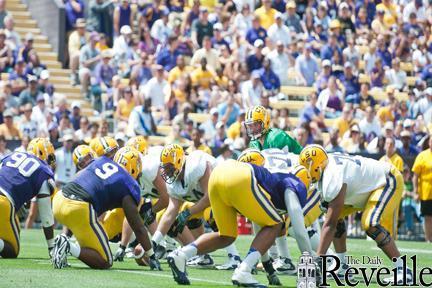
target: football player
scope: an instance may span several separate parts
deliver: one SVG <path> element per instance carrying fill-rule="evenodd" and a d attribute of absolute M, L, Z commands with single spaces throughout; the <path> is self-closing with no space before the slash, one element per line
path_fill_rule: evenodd
<path fill-rule="evenodd" d="M 283 220 L 278 211 L 285 213 L 305 204 L 308 183 L 304 183 L 292 174 L 278 173 L 272 173 L 262 167 L 232 160 L 228 160 L 215 167 L 209 179 L 209 197 L 212 210 L 220 232 L 206 233 L 192 243 L 169 254 L 167 259 L 176 282 L 180 284 L 190 284 L 186 271 L 186 261 L 193 256 L 208 253 L 227 246 L 233 243 L 237 237 L 237 212 L 263 227 L 257 233 L 252 243 L 247 256 L 233 274 L 232 281 L 235 285 L 250 287 L 262 287 L 260 283 L 252 276 L 251 271 L 262 256 L 267 257 L 262 260 L 270 283 L 274 285 L 280 285 L 270 260 L 266 253 L 279 234 L 283 226 Z"/>
<path fill-rule="evenodd" d="M 77 167 L 77 171 L 79 171 L 85 168 L 92 161 L 97 157 L 96 153 L 92 150 L 90 146 L 86 145 L 79 145 L 74 149 L 73 154 L 73 161 L 76 167 Z"/>
<path fill-rule="evenodd" d="M 48 250 L 51 251 L 54 245 L 54 241 L 53 226 L 54 222 L 51 204 L 51 196 L 55 190 L 54 174 L 53 173 L 56 163 L 53 146 L 46 138 L 36 138 L 30 141 L 26 152 L 13 152 L 2 159 L 0 173 L 0 256 L 4 258 L 17 258 L 20 249 L 19 234 L 19 224 L 16 217 L 16 213 L 23 205 L 35 196 L 37 200 L 39 213 L 46 240 L 48 245 Z"/>
<path fill-rule="evenodd" d="M 205 214 L 210 215 L 210 205 L 208 195 L 208 181 L 212 170 L 216 164 L 215 158 L 203 151 L 197 150 L 186 156 L 182 147 L 176 144 L 171 144 L 164 147 L 160 157 L 162 176 L 166 183 L 169 196 L 169 203 L 166 211 L 160 220 L 157 230 L 151 239 L 158 245 L 168 232 L 174 236 L 182 232 L 187 223 L 189 229 L 199 231 L 195 236 L 203 233 L 201 219 L 203 219 Z M 239 254 L 234 245 L 230 245 L 227 250 L 229 257 L 229 261 L 233 266 L 238 265 L 240 261 Z M 198 260 L 191 263 L 202 267 L 214 265 L 213 259 L 208 255 L 202 255 Z M 185 202 L 192 202 L 192 205 Z"/>
<path fill-rule="evenodd" d="M 96 153 L 97 157 L 105 156 L 109 158 L 113 159 L 114 156 L 119 148 L 119 145 L 116 140 L 112 137 L 108 136 L 103 136 L 105 137 L 100 137 L 92 139 L 89 144 L 90 148 Z"/>
<path fill-rule="evenodd" d="M 262 106 L 257 105 L 249 109 L 248 110 L 245 117 L 244 125 L 248 136 L 252 140 L 249 144 L 249 148 L 254 148 L 260 150 L 264 150 L 272 148 L 276 148 L 288 152 L 298 154 L 302 151 L 302 146 L 297 141 L 291 137 L 283 130 L 276 128 L 270 128 L 270 123 L 271 119 L 270 112 Z M 286 236 L 277 237 L 276 246 L 272 246 L 270 253 L 274 257 L 281 256 L 275 261 L 275 265 L 281 273 L 294 274 L 296 273 L 296 268 L 292 262 L 287 243 Z"/>
<path fill-rule="evenodd" d="M 346 250 L 346 231 L 337 227 L 340 220 L 356 211 L 362 211 L 361 225 L 366 234 L 376 242 L 378 247 L 391 259 L 396 258 L 395 265 L 397 269 L 396 284 L 402 284 L 404 275 L 407 281 L 412 282 L 412 270 L 403 271 L 403 262 L 400 257 L 400 253 L 395 243 L 394 238 L 397 234 L 398 212 L 404 185 L 403 176 L 393 165 L 368 158 L 338 154 L 327 154 L 322 146 L 316 145 L 309 145 L 300 153 L 300 163 L 309 169 L 313 182 L 317 182 L 322 198 L 322 206 L 327 208 L 325 221 L 322 228 L 320 242 L 317 253 L 319 255 L 324 255 L 333 240 L 336 252 L 344 254 Z M 393 279 L 385 279 L 387 283 L 392 283 Z M 317 258 L 319 263 L 321 258 Z"/>
<path fill-rule="evenodd" d="M 139 242 L 144 248 L 143 253 L 149 257 L 150 268 L 160 270 L 160 265 L 154 254 L 146 229 L 138 213 L 138 206 L 140 202 L 140 188 L 136 180 L 142 171 L 140 154 L 136 149 L 129 147 L 124 147 L 117 152 L 113 160 L 105 156 L 100 157 L 92 162 L 77 174 L 73 181 L 65 185 L 62 191 L 56 194 L 53 201 L 53 209 L 56 220 L 70 229 L 74 234 L 78 243 L 71 242 L 65 235 L 61 234 L 56 237 L 52 258 L 54 268 L 64 268 L 69 254 L 76 257 L 92 268 L 101 269 L 109 269 L 112 265 L 112 256 L 109 245 L 107 235 L 96 216 L 116 208 L 122 208 L 127 219 Z"/>

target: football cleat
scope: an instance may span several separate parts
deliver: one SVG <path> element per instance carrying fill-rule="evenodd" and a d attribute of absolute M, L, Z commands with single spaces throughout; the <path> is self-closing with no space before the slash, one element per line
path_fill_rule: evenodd
<path fill-rule="evenodd" d="M 233 274 L 232 279 L 232 283 L 240 287 L 254 287 L 263 288 L 267 287 L 267 286 L 260 283 L 254 278 L 250 272 L 241 271 L 239 268 L 236 268 Z"/>
<path fill-rule="evenodd" d="M 214 266 L 214 262 L 210 255 L 206 254 L 204 255 L 200 255 L 191 259 L 188 261 L 187 262 L 187 266 L 189 266 L 199 268 L 209 268 Z"/>
<path fill-rule="evenodd" d="M 165 257 L 167 253 L 166 254 L 166 249 L 163 245 L 157 244 L 155 243 L 157 242 L 152 241 L 153 247 L 155 254 L 155 255 L 157 259 L 161 259 Z"/>
<path fill-rule="evenodd" d="M 280 257 L 273 262 L 273 266 L 277 273 L 280 274 L 295 275 L 297 272 L 295 265 L 293 264 L 291 259 L 289 258 L 284 257 Z"/>
<path fill-rule="evenodd" d="M 402 267 L 399 267 L 397 270 L 396 279 L 394 279 L 394 277 L 390 277 L 383 279 L 383 284 L 386 285 L 391 284 L 389 285 L 396 286 L 401 286 L 406 284 L 408 285 L 412 285 L 413 283 L 413 274 L 411 269 L 406 269 L 406 273 L 405 274 Z M 405 279 L 405 283 L 404 283 L 404 279 Z M 396 283 L 394 283 L 395 281 L 396 280 Z"/>
<path fill-rule="evenodd" d="M 70 249 L 70 245 L 66 236 L 62 234 L 56 236 L 54 246 L 52 252 L 52 263 L 54 268 L 57 269 L 62 269 L 69 266 L 67 262 L 67 254 L 69 253 Z"/>
<path fill-rule="evenodd" d="M 273 263 L 271 259 L 267 260 L 269 261 L 263 262 L 262 262 L 264 270 L 265 270 L 269 285 L 281 286 L 282 285 L 279 279 L 273 266 Z"/>
<path fill-rule="evenodd" d="M 176 250 L 167 255 L 167 260 L 168 264 L 170 267 L 173 274 L 174 279 L 178 284 L 183 285 L 190 285 L 190 282 L 187 276 L 186 269 L 186 258 L 187 258 L 185 254 L 179 250 Z"/>
<path fill-rule="evenodd" d="M 233 255 L 229 253 L 228 256 L 228 261 L 225 263 L 221 265 L 216 266 L 216 269 L 219 270 L 234 270 L 240 265 L 241 261 L 241 260 L 240 256 L 236 255 Z"/>

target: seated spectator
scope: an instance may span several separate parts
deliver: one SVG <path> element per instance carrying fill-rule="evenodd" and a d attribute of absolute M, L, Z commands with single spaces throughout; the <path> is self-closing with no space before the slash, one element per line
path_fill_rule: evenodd
<path fill-rule="evenodd" d="M 184 146 L 188 146 L 189 144 L 189 143 L 188 139 L 183 138 L 181 134 L 182 131 L 178 125 L 174 125 L 171 132 L 165 139 L 165 144 L 176 144 Z"/>
<path fill-rule="evenodd" d="M 151 102 L 154 109 L 161 111 L 164 111 L 165 99 L 169 89 L 169 84 L 164 78 L 164 68 L 160 65 L 155 65 L 155 76 L 149 80 L 143 88 L 142 92 L 145 98 L 151 98 Z"/>
<path fill-rule="evenodd" d="M 272 95 L 277 95 L 275 94 L 279 93 L 280 87 L 280 81 L 278 76 L 272 71 L 271 67 L 271 63 L 269 59 L 268 58 L 264 58 L 263 63 L 263 67 L 259 70 L 258 71 L 260 74 L 260 78 L 263 85 L 265 89 L 269 91 Z"/>
<path fill-rule="evenodd" d="M 383 87 L 383 83 L 385 74 L 385 72 L 382 65 L 382 61 L 381 58 L 377 58 L 375 62 L 375 66 L 374 67 L 371 71 L 371 87 L 374 88 L 374 87 L 381 88 Z"/>
<path fill-rule="evenodd" d="M 35 122 L 32 118 L 32 104 L 28 103 L 24 105 L 23 105 L 22 109 L 23 113 L 20 120 L 17 125 L 20 131 L 20 135 L 23 136 L 27 136 L 32 139 L 37 137 L 38 135 L 38 125 L 40 125 L 40 123 Z"/>
<path fill-rule="evenodd" d="M 215 137 L 216 133 L 216 124 L 218 123 L 219 113 L 217 108 L 212 108 L 209 113 L 210 115 L 210 119 L 202 123 L 199 127 L 199 129 L 203 131 L 204 135 L 204 137 L 203 137 L 208 144 L 210 142 L 209 141 Z"/>
<path fill-rule="evenodd" d="M 263 93 L 263 86 L 260 73 L 258 71 L 254 71 L 253 73 L 252 71 L 251 79 L 245 82 L 242 86 L 242 98 L 243 106 L 245 109 L 258 105 L 260 105 L 260 99 Z"/>
<path fill-rule="evenodd" d="M 66 18 L 66 32 L 72 31 L 75 27 L 76 25 L 77 19 L 84 18 L 84 14 L 85 6 L 83 1 L 81 0 L 65 0 L 64 6 Z"/>
<path fill-rule="evenodd" d="M 339 57 L 338 58 L 342 60 L 342 52 L 339 46 L 338 47 L 338 42 L 337 35 L 335 34 L 331 34 L 329 38 L 329 39 L 328 43 L 323 46 L 320 52 L 320 55 L 322 60 L 326 59 L 331 60 L 334 54 L 337 53 Z"/>
<path fill-rule="evenodd" d="M 160 45 L 164 45 L 168 42 L 169 37 L 173 35 L 173 32 L 171 28 L 168 24 L 168 22 L 169 10 L 166 8 L 162 10 L 162 14 L 160 19 L 156 20 L 151 28 L 150 33 L 153 39 L 158 39 L 158 41 L 162 44 Z"/>
<path fill-rule="evenodd" d="M 325 150 L 329 153 L 345 153 L 344 149 L 339 144 L 339 132 L 337 129 L 333 129 L 330 133 L 329 143 L 325 148 Z"/>
<path fill-rule="evenodd" d="M 321 112 L 317 106 L 317 103 L 318 97 L 316 93 L 312 93 L 309 98 L 309 102 L 305 107 L 302 112 L 300 118 L 300 124 L 307 123 L 316 122 L 317 125 L 322 128 L 325 127 L 324 120 L 324 116 Z"/>
<path fill-rule="evenodd" d="M 70 121 L 72 125 L 72 127 L 75 131 L 79 129 L 80 129 L 80 122 L 82 117 L 81 114 L 81 105 L 79 101 L 73 101 L 71 105 L 72 111 L 70 115 Z"/>
<path fill-rule="evenodd" d="M 82 90 L 86 95 L 87 99 L 90 99 L 90 88 L 89 90 L 90 82 L 90 78 L 100 60 L 100 54 L 99 50 L 97 50 L 95 46 L 99 39 L 99 35 L 97 32 L 93 32 L 90 36 L 90 42 L 82 47 L 80 51 L 80 66 L 79 73 L 80 81 L 82 86 Z"/>
<path fill-rule="evenodd" d="M 343 59 L 344 63 L 348 62 L 351 63 L 353 70 L 354 68 L 355 74 L 356 74 L 359 68 L 360 54 L 358 50 L 354 45 L 355 45 L 355 41 L 352 37 L 347 40 L 348 45 L 349 46 L 342 50 Z"/>
<path fill-rule="evenodd" d="M 5 81 L 1 83 L 2 89 L 0 89 L 0 97 L 4 98 L 5 103 L 5 107 L 10 110 L 13 114 L 18 114 L 18 110 L 19 104 L 18 98 L 13 95 L 12 94 L 12 86 L 10 81 Z"/>
<path fill-rule="evenodd" d="M 94 69 L 94 71 L 93 75 L 96 79 L 96 83 L 101 87 L 103 91 L 106 91 L 112 87 L 112 80 L 113 78 L 116 74 L 116 70 L 113 66 L 111 62 L 112 56 L 113 58 L 112 52 L 110 49 L 106 49 L 101 52 L 100 57 L 103 60 L 98 63 Z"/>
<path fill-rule="evenodd" d="M 91 137 L 90 127 L 90 123 L 87 117 L 85 116 L 84 116 L 80 118 L 79 127 L 80 128 L 76 130 L 74 134 L 75 138 L 77 141 L 86 142 L 90 139 L 94 138 L 95 137 Z"/>
<path fill-rule="evenodd" d="M 271 7 L 272 3 L 271 0 L 262 0 L 262 6 L 256 9 L 254 14 L 258 17 L 259 17 L 260 23 L 260 24 L 264 29 L 268 30 L 271 26 L 271 25 L 275 23 L 275 16 L 278 11 L 274 9 Z"/>
<path fill-rule="evenodd" d="M 42 95 L 40 91 L 38 90 L 38 86 L 37 77 L 33 75 L 28 75 L 28 81 L 29 85 L 28 88 L 22 91 L 19 96 L 19 105 L 22 106 L 28 103 L 29 103 L 33 106 L 36 105 L 36 100 L 39 95 Z"/>
<path fill-rule="evenodd" d="M 133 26 L 133 23 L 134 17 L 131 5 L 128 0 L 121 0 L 114 9 L 113 16 L 113 24 L 114 36 L 116 37 L 120 35 L 120 31 L 121 27 L 127 25 L 131 27 Z"/>
<path fill-rule="evenodd" d="M 12 15 L 6 8 L 6 0 L 0 0 L 0 29 L 3 29 L 4 27 L 4 20 L 7 16 L 12 17 Z"/>
<path fill-rule="evenodd" d="M 22 47 L 21 37 L 18 32 L 17 33 L 14 29 L 15 24 L 14 20 L 12 16 L 6 16 L 4 19 L 5 32 L 6 36 L 6 40 L 9 45 L 11 50 L 16 53 L 21 45 Z"/>
<path fill-rule="evenodd" d="M 285 53 L 284 49 L 284 45 L 282 41 L 277 41 L 276 44 L 276 49 L 273 49 L 269 54 L 268 52 L 267 57 L 271 62 L 271 68 L 278 77 L 281 83 L 281 85 L 288 85 L 289 82 L 288 71 L 292 66 L 291 60 L 287 53 Z"/>
<path fill-rule="evenodd" d="M 341 143 L 341 147 L 348 153 L 361 153 L 361 146 L 360 148 L 361 140 L 360 142 L 361 134 L 359 126 L 356 124 L 354 124 L 350 126 L 349 134 L 342 139 Z"/>
<path fill-rule="evenodd" d="M 318 63 L 316 59 L 312 54 L 312 49 L 311 45 L 307 44 L 304 49 L 303 55 L 300 55 L 296 58 L 295 67 L 296 72 L 302 77 L 301 84 L 305 86 L 312 86 L 315 82 L 316 77 L 319 72 L 319 68 Z"/>
<path fill-rule="evenodd" d="M 76 21 L 75 28 L 77 29 L 69 35 L 68 44 L 69 65 L 71 70 L 71 81 L 72 85 L 77 85 L 79 81 L 78 73 L 80 61 L 80 50 L 87 42 L 87 34 L 85 29 L 86 23 L 85 19 L 79 17 Z"/>
<path fill-rule="evenodd" d="M 195 20 L 199 18 L 200 14 L 200 4 L 201 4 L 199 0 L 193 0 L 190 9 L 187 13 L 185 19 L 182 24 L 182 29 L 181 27 L 182 34 L 190 34 L 190 32 L 192 25 Z"/>
<path fill-rule="evenodd" d="M 135 88 L 136 89 L 144 87 L 147 82 L 153 77 L 151 69 L 149 66 L 149 59 L 148 55 L 144 52 L 141 52 L 141 59 L 140 63 L 135 65 L 132 69 L 130 78 L 131 86 Z"/>
<path fill-rule="evenodd" d="M 198 66 L 202 58 L 206 58 L 207 64 L 209 69 L 213 71 L 219 66 L 218 63 L 218 54 L 216 50 L 212 48 L 211 39 L 210 37 L 206 36 L 203 39 L 202 43 L 203 48 L 196 50 L 191 60 L 191 66 Z"/>
<path fill-rule="evenodd" d="M 201 64 L 201 65 L 191 72 L 191 78 L 193 87 L 195 87 L 203 89 L 209 89 L 210 87 L 210 83 L 214 80 L 215 76 L 214 72 L 208 69 L 207 66 L 207 59 L 208 58 L 204 57 L 200 60 Z"/>
<path fill-rule="evenodd" d="M 152 99 L 150 95 L 145 95 L 144 105 L 140 105 L 135 107 L 132 111 L 129 117 L 128 122 L 128 136 L 131 137 L 139 135 L 148 136 L 156 134 L 157 128 L 154 121 L 151 111 L 152 103 Z"/>
<path fill-rule="evenodd" d="M 192 27 L 192 31 L 191 38 L 193 42 L 196 47 L 199 47 L 203 46 L 203 40 L 206 36 L 210 38 L 213 37 L 213 25 L 208 20 L 208 10 L 205 8 L 200 8 L 199 18 L 193 22 Z"/>
<path fill-rule="evenodd" d="M 308 123 L 304 123 L 299 127 L 294 130 L 294 132 L 295 140 L 303 147 L 307 146 L 308 144 L 312 144 L 314 141 L 313 137 L 311 133 L 309 124 Z"/>
<path fill-rule="evenodd" d="M 219 148 L 218 146 L 219 155 L 216 159 L 216 163 L 219 164 L 227 160 L 232 159 L 233 159 L 233 152 L 231 149 L 229 144 L 225 143 L 223 143 Z"/>
<path fill-rule="evenodd" d="M 113 50 L 113 54 L 119 70 L 126 76 L 130 72 L 130 67 L 136 62 L 135 59 L 136 54 L 133 46 L 132 35 L 132 30 L 130 26 L 124 25 L 126 26 L 121 27 L 120 31 L 121 35 L 114 40 Z"/>
<path fill-rule="evenodd" d="M 321 92 L 318 97 L 317 105 L 318 109 L 324 113 L 326 117 L 335 118 L 339 116 L 342 111 L 342 108 L 344 104 L 343 94 L 337 87 L 336 79 L 332 75 L 329 79 L 328 87 Z"/>
<path fill-rule="evenodd" d="M 132 111 L 136 105 L 135 97 L 133 95 L 132 91 L 130 87 L 125 87 L 123 90 L 123 97 L 118 101 L 115 114 L 117 120 L 127 122 Z"/>
<path fill-rule="evenodd" d="M 229 42 L 225 40 L 225 39 L 222 33 L 223 29 L 223 27 L 221 23 L 216 23 L 213 28 L 214 34 L 212 38 L 211 39 L 212 47 L 217 50 L 220 50 L 221 46 L 225 46 L 229 51 L 230 47 Z"/>
<path fill-rule="evenodd" d="M 286 9 L 286 16 L 285 25 L 287 25 L 287 26 L 295 31 L 295 33 L 300 34 L 305 32 L 303 27 L 301 23 L 301 20 L 299 16 L 296 12 L 296 2 L 292 0 L 291 0 L 287 2 Z"/>
<path fill-rule="evenodd" d="M 368 52 L 365 53 L 363 59 L 365 63 L 365 68 L 364 66 L 365 73 L 371 73 L 375 66 L 375 63 L 378 57 L 376 53 L 376 41 L 374 40 L 370 43 Z"/>
<path fill-rule="evenodd" d="M 182 131 L 185 129 L 185 125 L 188 120 L 190 120 L 189 115 L 193 110 L 191 104 L 190 104 L 186 102 L 182 104 L 181 110 L 182 112 L 177 114 L 174 118 L 172 122 L 172 125 L 178 125 Z"/>
<path fill-rule="evenodd" d="M 353 114 L 351 108 L 347 105 L 345 105 L 342 112 L 341 116 L 334 121 L 333 129 L 338 130 L 339 132 L 339 137 L 342 138 L 346 131 L 348 131 L 353 120 Z"/>
<path fill-rule="evenodd" d="M 235 30 L 237 34 L 243 37 L 246 37 L 247 32 L 252 26 L 252 22 L 253 16 L 250 12 L 250 7 L 248 4 L 244 4 L 241 8 L 241 12 L 237 14 L 234 19 L 234 24 Z"/>
<path fill-rule="evenodd" d="M 411 158 L 416 157 L 419 153 L 420 152 L 418 148 L 412 144 L 412 134 L 407 130 L 405 130 L 400 133 L 402 145 L 398 150 L 398 153 L 404 158 Z"/>
<path fill-rule="evenodd" d="M 360 86 L 358 77 L 353 74 L 353 64 L 350 62 L 345 62 L 344 67 L 344 72 L 340 79 L 345 91 L 345 99 L 349 99 L 357 96 L 360 91 Z"/>
<path fill-rule="evenodd" d="M 25 35 L 25 39 L 24 44 L 20 49 L 17 56 L 18 59 L 22 59 L 27 63 L 29 63 L 29 54 L 33 49 L 34 38 L 33 34 L 29 32 Z"/>
<path fill-rule="evenodd" d="M 61 116 L 58 127 L 59 137 L 62 138 L 66 135 L 73 135 L 74 131 L 74 130 L 69 117 L 67 113 L 65 113 L 61 115 Z M 102 135 L 105 136 L 107 135 Z"/>
<path fill-rule="evenodd" d="M 391 164 L 395 167 L 401 172 L 403 172 L 404 168 L 404 162 L 402 158 L 398 155 L 395 145 L 396 145 L 395 140 L 394 138 L 389 137 L 385 139 L 385 143 L 384 147 L 385 151 L 385 155 L 382 156 L 379 161 L 387 162 L 387 163 Z"/>
<path fill-rule="evenodd" d="M 166 47 L 161 50 L 158 54 L 156 60 L 157 64 L 162 65 L 166 71 L 170 71 L 171 70 L 175 67 L 177 59 L 180 55 L 180 51 L 176 48 L 178 48 L 178 40 L 176 36 L 172 36 L 168 38 L 168 41 Z"/>
<path fill-rule="evenodd" d="M 399 58 L 396 58 L 392 60 L 392 68 L 387 70 L 385 73 L 385 76 L 387 80 L 388 84 L 394 87 L 399 91 L 403 90 L 407 83 L 407 76 L 406 72 L 400 69 L 400 62 Z"/>
<path fill-rule="evenodd" d="M 212 155 L 212 152 L 210 148 L 204 143 L 203 144 L 202 137 L 203 131 L 202 131 L 198 128 L 194 128 L 192 132 L 191 138 L 192 142 L 190 146 L 186 149 L 186 153 L 190 153 L 196 150 L 200 150 L 205 152 L 209 154 L 210 155 Z"/>
<path fill-rule="evenodd" d="M 279 12 L 275 14 L 275 23 L 270 26 L 268 30 L 268 35 L 270 40 L 272 41 L 273 45 L 278 41 L 282 41 L 282 42 L 284 46 L 288 46 L 291 42 L 291 36 L 290 31 L 288 27 L 284 25 L 283 20 L 282 14 Z"/>
<path fill-rule="evenodd" d="M 3 112 L 3 119 L 4 123 L 0 125 L 0 136 L 2 136 L 7 140 L 17 140 L 21 139 L 21 134 L 20 132 L 14 124 L 13 115 L 11 111 L 7 110 Z"/>
<path fill-rule="evenodd" d="M 181 137 L 186 140 L 192 140 L 192 133 L 194 128 L 194 124 L 193 120 L 189 119 L 184 123 L 183 128 L 182 130 L 181 128 L 180 135 Z M 180 125 L 174 125 L 175 127 Z"/>
<path fill-rule="evenodd" d="M 226 126 L 222 121 L 218 121 L 216 125 L 216 133 L 213 137 L 210 142 L 212 147 L 215 149 L 219 149 L 224 145 L 226 138 L 227 140 L 226 131 Z"/>
<path fill-rule="evenodd" d="M 226 133 L 228 138 L 234 140 L 239 137 L 240 137 L 241 133 L 241 128 L 242 130 L 243 123 L 245 120 L 245 110 L 241 109 L 237 118 L 237 121 L 230 125 L 228 128 Z"/>
<path fill-rule="evenodd" d="M 252 19 L 252 27 L 247 31 L 246 35 L 246 39 L 250 45 L 254 45 L 255 41 L 259 39 L 260 40 L 264 42 L 267 37 L 267 31 L 260 25 L 260 21 L 259 17 L 255 15 Z"/>
<path fill-rule="evenodd" d="M 364 118 L 360 120 L 359 124 L 360 130 L 365 136 L 367 140 L 371 140 L 377 136 L 381 136 L 381 127 L 380 123 L 375 115 L 375 112 L 373 106 L 370 106 L 365 109 L 366 114 Z"/>
<path fill-rule="evenodd" d="M 1 29 L 0 30 L 0 72 L 6 72 L 8 68 L 12 65 L 13 61 L 12 56 L 12 51 L 9 46 L 6 42 L 6 34 L 5 30 Z"/>
<path fill-rule="evenodd" d="M 219 119 L 229 127 L 231 125 L 235 122 L 240 112 L 240 107 L 235 101 L 234 95 L 230 94 L 229 94 L 227 100 L 222 103 L 218 105 Z"/>
<path fill-rule="evenodd" d="M 247 62 L 248 71 L 251 72 L 258 69 L 261 69 L 264 58 L 262 51 L 264 47 L 264 43 L 262 40 L 258 39 L 254 42 L 255 51 L 254 53 L 248 56 L 246 60 Z"/>
<path fill-rule="evenodd" d="M 54 116 L 55 116 L 54 120 L 59 124 L 61 119 L 65 114 L 69 117 L 71 113 L 71 112 L 67 107 L 67 100 L 65 96 L 63 94 L 62 97 L 57 100 L 56 109 Z"/>
<path fill-rule="evenodd" d="M 331 61 L 327 59 L 324 59 L 321 64 L 322 68 L 321 73 L 318 75 L 314 85 L 316 88 L 318 92 L 320 92 L 325 89 L 327 88 L 328 82 L 330 77 L 332 73 L 332 69 Z"/>
<path fill-rule="evenodd" d="M 40 74 L 38 86 L 38 90 L 43 94 L 47 94 L 50 98 L 53 97 L 55 89 L 54 90 L 54 85 L 49 82 L 50 74 L 48 70 L 42 70 Z"/>
<path fill-rule="evenodd" d="M 10 153 L 12 152 L 7 148 L 7 143 L 5 137 L 2 135 L 0 135 L 0 158 L 3 158 Z"/>
<path fill-rule="evenodd" d="M 140 39 L 138 46 L 139 50 L 142 52 L 144 52 L 149 55 L 155 54 L 158 48 L 159 47 L 160 47 L 158 39 L 156 39 L 152 37 L 148 28 L 145 28 L 141 30 Z"/>
<path fill-rule="evenodd" d="M 112 39 L 113 33 L 113 23 L 112 10 L 114 5 L 112 1 L 92 0 L 89 4 L 88 15 L 87 19 L 88 19 L 87 29 L 90 31 L 96 31 L 104 34 L 108 37 Z"/>

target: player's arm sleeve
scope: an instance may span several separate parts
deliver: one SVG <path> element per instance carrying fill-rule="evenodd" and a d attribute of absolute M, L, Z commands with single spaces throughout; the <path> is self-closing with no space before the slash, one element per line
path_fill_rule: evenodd
<path fill-rule="evenodd" d="M 310 242 L 305 226 L 303 213 L 301 205 L 295 192 L 290 189 L 286 189 L 284 198 L 286 207 L 287 207 L 288 213 L 290 217 L 296 240 L 299 248 L 301 252 L 308 251 L 312 256 L 312 250 Z"/>
<path fill-rule="evenodd" d="M 342 173 L 344 172 L 339 169 L 330 172 L 330 169 L 326 169 L 326 174 L 328 170 L 332 175 L 325 175 L 323 176 L 322 185 L 322 191 L 321 191 L 323 199 L 325 202 L 329 203 L 335 199 L 337 197 L 341 190 L 344 183 L 343 182 Z"/>
<path fill-rule="evenodd" d="M 43 227 L 48 228 L 46 227 L 50 227 L 54 224 L 53 211 L 52 213 L 51 202 L 51 189 L 48 183 L 48 181 L 44 181 L 42 184 L 37 197 L 38 208 L 41 222 Z"/>
<path fill-rule="evenodd" d="M 282 149 L 285 147 L 288 147 L 289 152 L 296 154 L 300 154 L 301 150 L 303 149 L 301 145 L 294 139 L 285 132 L 282 131 L 282 132 L 278 134 L 277 138 L 275 140 L 277 147 L 277 148 Z"/>

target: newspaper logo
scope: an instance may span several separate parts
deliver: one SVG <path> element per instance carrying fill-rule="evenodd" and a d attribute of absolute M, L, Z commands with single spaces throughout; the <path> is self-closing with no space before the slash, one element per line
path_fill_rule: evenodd
<path fill-rule="evenodd" d="M 315 288 L 317 287 L 316 278 L 316 267 L 314 263 L 313 258 L 308 252 L 303 252 L 302 256 L 299 258 L 299 262 L 297 266 L 297 288 Z"/>

